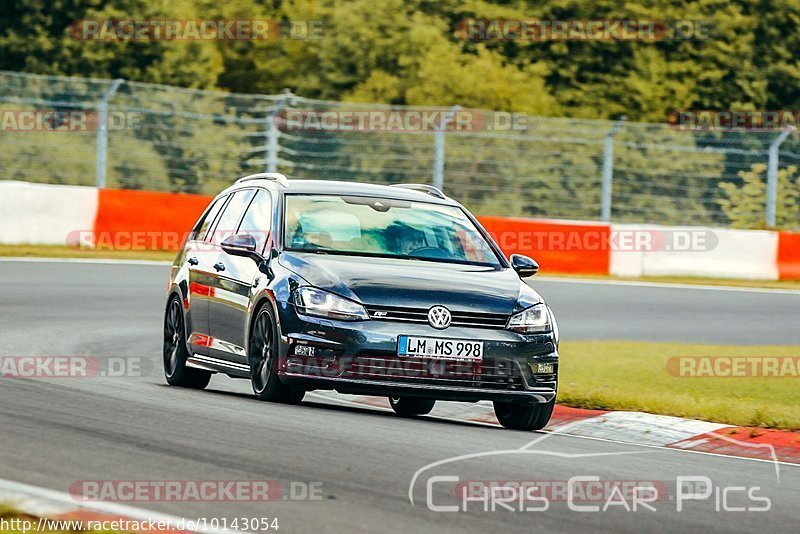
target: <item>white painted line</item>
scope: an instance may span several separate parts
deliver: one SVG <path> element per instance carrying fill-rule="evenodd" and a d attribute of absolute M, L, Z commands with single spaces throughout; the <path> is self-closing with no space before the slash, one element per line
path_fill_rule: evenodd
<path fill-rule="evenodd" d="M 119 516 L 143 522 L 147 521 L 162 522 L 168 524 L 173 530 L 181 523 L 185 524 L 188 520 L 175 516 L 111 502 L 76 501 L 72 496 L 66 493 L 3 479 L 0 479 L 0 494 L 9 494 L 28 498 L 20 504 L 37 507 L 36 499 L 43 500 L 42 508 L 51 507 L 55 504 L 70 509 L 84 509 L 115 516 Z M 247 531 L 238 531 L 205 529 L 195 531 L 205 534 L 229 534 L 233 532 L 245 532 Z"/>
<path fill-rule="evenodd" d="M 529 285 L 535 288 L 536 279 L 548 282 L 605 285 L 642 287 L 651 288 L 704 290 L 758 293 L 795 295 L 800 296 L 800 290 L 784 289 L 778 289 L 732 286 L 659 282 L 630 281 L 622 280 L 588 279 L 568 277 L 556 277 L 538 276 L 534 279 L 529 281 Z"/>
<path fill-rule="evenodd" d="M 87 264 L 116 265 L 131 265 L 154 266 L 169 266 L 173 263 L 168 261 L 144 260 L 122 259 L 81 258 L 62 258 L 30 257 L 0 257 L 0 262 L 19 263 L 64 263 Z"/>

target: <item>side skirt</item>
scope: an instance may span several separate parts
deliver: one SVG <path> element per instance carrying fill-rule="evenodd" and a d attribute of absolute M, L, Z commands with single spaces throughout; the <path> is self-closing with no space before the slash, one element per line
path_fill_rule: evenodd
<path fill-rule="evenodd" d="M 242 364 L 219 359 L 204 355 L 192 354 L 186 361 L 187 366 L 214 372 L 224 373 L 232 377 L 241 378 L 250 378 L 250 370 L 249 366 Z"/>

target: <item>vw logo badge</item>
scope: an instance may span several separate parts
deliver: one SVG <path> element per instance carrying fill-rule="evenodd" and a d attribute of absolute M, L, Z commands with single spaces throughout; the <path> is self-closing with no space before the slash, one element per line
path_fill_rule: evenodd
<path fill-rule="evenodd" d="M 445 306 L 433 306 L 428 313 L 428 320 L 431 326 L 438 329 L 446 329 L 451 323 L 452 318 L 450 312 Z"/>

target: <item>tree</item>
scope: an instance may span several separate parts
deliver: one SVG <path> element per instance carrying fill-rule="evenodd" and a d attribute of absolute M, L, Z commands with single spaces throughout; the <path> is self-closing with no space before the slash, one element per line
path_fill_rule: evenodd
<path fill-rule="evenodd" d="M 224 67 L 218 43 L 209 41 L 119 40 L 106 39 L 86 40 L 80 30 L 80 21 L 97 21 L 109 23 L 122 20 L 189 20 L 197 18 L 197 0 L 174 0 L 154 2 L 146 0 L 126 0 L 112 4 L 99 0 L 56 1 L 5 0 L 0 8 L 0 17 L 4 23 L 0 32 L 0 63 L 5 69 L 47 74 L 55 74 L 104 78 L 122 78 L 133 81 L 160 83 L 199 88 L 214 88 Z"/>
<path fill-rule="evenodd" d="M 721 183 L 720 187 L 724 192 L 724 197 L 719 202 L 729 219 L 732 226 L 740 228 L 765 228 L 765 207 L 767 191 L 767 186 L 765 176 L 767 166 L 763 164 L 754 164 L 750 171 L 743 171 L 739 173 L 742 183 L 738 184 L 729 182 Z M 776 227 L 796 229 L 800 224 L 800 178 L 797 174 L 797 166 L 791 165 L 778 171 L 778 202 L 776 208 Z"/>

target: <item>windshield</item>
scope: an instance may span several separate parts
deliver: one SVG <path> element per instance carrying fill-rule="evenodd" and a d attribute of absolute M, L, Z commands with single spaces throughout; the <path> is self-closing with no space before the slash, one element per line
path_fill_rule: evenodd
<path fill-rule="evenodd" d="M 499 261 L 489 244 L 460 207 L 412 201 L 393 200 L 380 198 L 326 195 L 286 195 L 284 249 L 290 250 L 361 256 L 375 256 L 500 267 Z"/>

